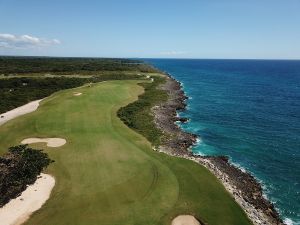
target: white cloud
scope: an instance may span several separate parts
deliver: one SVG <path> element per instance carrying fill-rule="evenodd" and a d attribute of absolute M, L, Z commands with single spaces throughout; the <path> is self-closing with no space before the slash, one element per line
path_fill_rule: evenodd
<path fill-rule="evenodd" d="M 54 39 L 52 40 L 54 44 L 61 44 L 60 40 L 56 39 Z"/>
<path fill-rule="evenodd" d="M 188 53 L 189 52 L 183 51 L 167 51 L 165 52 L 160 52 L 160 55 L 171 56 L 180 55 L 184 55 Z"/>
<path fill-rule="evenodd" d="M 40 38 L 28 35 L 24 35 L 18 36 L 11 34 L 1 34 L 0 32 L 0 48 L 5 48 L 20 49 L 37 48 L 48 47 L 46 46 L 56 45 L 62 43 L 57 39 L 48 39 Z"/>

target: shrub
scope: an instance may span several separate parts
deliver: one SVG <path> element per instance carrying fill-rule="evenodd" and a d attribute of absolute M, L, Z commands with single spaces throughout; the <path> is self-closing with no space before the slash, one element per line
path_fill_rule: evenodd
<path fill-rule="evenodd" d="M 36 180 L 38 175 L 51 163 L 54 161 L 48 157 L 47 153 L 42 152 L 42 150 L 38 150 L 30 148 L 26 145 L 20 145 L 18 146 L 10 147 L 7 154 L 0 158 L 0 207 L 7 203 L 11 199 L 16 198 L 20 193 L 26 189 L 27 185 L 33 184 Z"/>
<path fill-rule="evenodd" d="M 163 134 L 161 130 L 156 127 L 153 116 L 151 112 L 151 108 L 157 104 L 161 102 L 166 101 L 168 96 L 166 92 L 157 88 L 161 84 L 166 81 L 164 78 L 156 77 L 152 83 L 140 83 L 140 85 L 144 87 L 145 91 L 142 95 L 140 95 L 137 101 L 131 103 L 126 106 L 119 109 L 117 113 L 118 117 L 129 127 L 141 134 L 149 140 L 154 146 L 158 146 L 160 144 L 161 138 Z"/>

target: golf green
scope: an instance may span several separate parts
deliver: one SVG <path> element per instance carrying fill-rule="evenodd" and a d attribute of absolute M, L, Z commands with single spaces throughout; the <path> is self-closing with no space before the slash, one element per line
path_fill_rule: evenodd
<path fill-rule="evenodd" d="M 143 137 L 124 125 L 116 115 L 118 109 L 137 99 L 139 94 L 143 93 L 143 88 L 137 85 L 138 81 L 111 81 L 94 84 L 91 88 L 87 86 L 77 88 L 75 92 L 82 92 L 80 96 L 73 96 L 74 89 L 61 91 L 54 94 L 42 101 L 37 111 L 12 120 L 0 127 L 0 137 L 1 155 L 9 146 L 18 145 L 23 139 L 33 137 L 57 137 L 66 139 L 67 143 L 62 147 L 50 148 L 43 144 L 32 144 L 33 147 L 43 148 L 55 162 L 45 171 L 55 177 L 56 183 L 50 198 L 41 209 L 34 213 L 26 223 L 33 225 L 104 225 L 108 224 L 115 225 L 119 224 L 138 225 L 171 224 L 172 219 L 180 214 L 190 214 L 210 225 L 238 225 L 251 224 L 245 214 L 218 180 L 205 168 L 191 161 L 173 157 L 153 151 L 149 142 Z"/>

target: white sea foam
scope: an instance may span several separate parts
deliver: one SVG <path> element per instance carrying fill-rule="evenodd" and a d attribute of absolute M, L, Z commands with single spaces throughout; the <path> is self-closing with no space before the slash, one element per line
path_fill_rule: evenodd
<path fill-rule="evenodd" d="M 232 161 L 231 158 L 229 158 L 230 164 L 234 165 L 236 167 L 241 170 L 241 171 L 245 173 L 249 173 L 249 171 L 247 170 L 239 164 L 235 162 Z"/>
<path fill-rule="evenodd" d="M 232 161 L 230 157 L 229 159 L 230 163 L 241 170 L 242 172 L 251 174 L 254 178 L 255 176 L 255 180 L 259 183 L 263 190 L 263 197 L 269 200 L 269 199 L 265 192 L 267 192 L 268 189 L 266 184 L 260 179 L 256 176 L 249 170 L 245 168 L 238 163 Z"/>
<path fill-rule="evenodd" d="M 193 152 L 194 155 L 204 156 L 206 155 L 201 152 L 199 151 L 193 151 L 193 148 L 194 149 L 198 147 L 202 144 L 202 140 L 199 136 L 198 138 L 197 136 L 195 144 L 191 146 L 190 145 L 190 150 L 192 150 Z"/>
<path fill-rule="evenodd" d="M 197 137 L 196 140 L 196 145 L 200 145 L 202 141 L 203 140 L 199 137 Z"/>
<path fill-rule="evenodd" d="M 207 156 L 207 155 L 199 151 L 195 152 L 196 151 L 193 151 L 193 155 L 200 156 Z"/>
<path fill-rule="evenodd" d="M 181 122 L 179 121 L 175 121 L 174 124 L 179 127 L 181 127 Z"/>
<path fill-rule="evenodd" d="M 243 167 L 239 164 L 235 162 L 231 162 L 233 161 L 230 159 L 229 159 L 231 164 L 240 169 L 242 171 L 251 174 L 260 185 L 261 186 L 263 191 L 262 195 L 265 199 L 269 200 L 272 204 L 276 205 L 277 201 L 274 197 L 271 197 L 268 195 L 270 191 L 270 189 L 274 188 L 272 185 L 272 184 L 267 185 L 264 181 L 260 179 L 248 170 Z M 296 223 L 291 220 L 292 219 L 286 218 L 284 221 L 285 224 L 288 225 L 300 225 L 300 223 Z M 278 214 L 281 214 L 281 210 L 277 207 L 275 207 L 276 211 L 280 213 Z"/>
<path fill-rule="evenodd" d="M 283 222 L 287 225 L 296 225 L 291 219 L 287 218 L 285 218 Z"/>

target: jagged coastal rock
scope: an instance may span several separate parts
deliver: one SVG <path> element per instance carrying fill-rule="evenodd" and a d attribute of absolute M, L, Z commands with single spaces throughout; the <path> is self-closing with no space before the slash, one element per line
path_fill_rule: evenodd
<path fill-rule="evenodd" d="M 189 119 L 184 117 L 177 117 L 176 119 L 178 122 L 185 123 L 189 122 Z"/>
<path fill-rule="evenodd" d="M 185 132 L 176 124 L 177 121 L 185 123 L 190 119 L 178 117 L 177 112 L 185 110 L 187 97 L 182 89 L 182 85 L 168 74 L 166 77 L 166 83 L 158 87 L 167 92 L 169 96 L 168 101 L 156 106 L 152 109 L 155 119 L 155 123 L 165 134 L 161 145 L 158 150 L 174 156 L 186 158 L 194 161 L 204 166 L 212 172 L 223 184 L 225 188 L 229 191 L 244 210 L 255 225 L 267 224 L 270 225 L 280 225 L 284 224 L 280 218 L 273 204 L 263 196 L 263 191 L 260 184 L 250 173 L 243 171 L 230 163 L 227 156 L 203 156 L 195 155 L 189 150 L 197 141 L 197 136 L 191 133 Z"/>
<path fill-rule="evenodd" d="M 158 127 L 166 134 L 164 140 L 162 140 L 162 144 L 161 148 L 165 149 L 169 152 L 173 154 L 181 154 L 184 152 L 197 141 L 197 136 L 194 134 L 183 132 L 180 128 L 175 122 L 179 120 L 179 118 L 177 115 L 177 111 L 183 111 L 186 107 L 186 100 L 187 98 L 181 87 L 180 83 L 168 76 L 165 84 L 159 87 L 168 93 L 169 97 L 168 101 L 160 105 L 153 107 L 153 111 L 155 116 L 155 122 Z"/>

